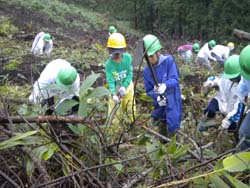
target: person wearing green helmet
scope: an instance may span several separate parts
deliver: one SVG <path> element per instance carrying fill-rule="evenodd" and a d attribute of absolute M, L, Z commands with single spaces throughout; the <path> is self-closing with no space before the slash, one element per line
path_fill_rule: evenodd
<path fill-rule="evenodd" d="M 217 87 L 219 90 L 211 100 L 206 108 L 204 109 L 202 118 L 199 124 L 199 131 L 203 131 L 208 130 L 206 126 L 208 121 L 212 118 L 214 118 L 217 112 L 220 112 L 224 117 L 221 124 L 221 129 L 235 130 L 238 122 L 239 122 L 241 114 L 244 110 L 244 104 L 240 102 L 238 95 L 238 86 L 241 79 L 240 67 L 239 62 L 239 55 L 231 55 L 226 61 L 224 65 L 224 71 L 223 75 L 218 76 L 214 77 L 215 76 L 210 76 L 204 84 L 204 88 L 210 88 Z"/>
<path fill-rule="evenodd" d="M 177 53 L 180 58 L 188 62 L 191 62 L 193 53 L 197 54 L 199 51 L 200 47 L 198 43 L 194 43 L 193 45 L 188 44 L 179 46 L 177 49 Z"/>
<path fill-rule="evenodd" d="M 222 65 L 223 67 L 224 63 L 229 56 L 233 49 L 234 49 L 234 45 L 233 43 L 229 43 L 229 45 L 227 46 L 220 45 L 216 45 L 212 50 L 211 52 L 211 56 L 215 58 L 220 64 L 221 65 Z"/>
<path fill-rule="evenodd" d="M 115 26 L 110 26 L 109 29 L 109 35 L 110 35 L 117 32 L 117 28 L 116 30 Z"/>
<path fill-rule="evenodd" d="M 247 98 L 250 94 L 250 45 L 249 45 L 245 47 L 244 47 L 240 54 L 239 63 L 240 61 L 241 74 L 243 78 L 239 85 L 238 90 L 239 95 L 242 102 L 247 102 L 243 99 L 247 99 Z M 248 109 L 240 127 L 239 132 L 239 139 L 241 144 L 240 147 L 241 150 L 244 150 L 250 147 L 250 114 L 249 109 Z M 249 104 L 246 105 L 249 106 Z"/>
<path fill-rule="evenodd" d="M 48 33 L 41 32 L 36 35 L 32 45 L 31 52 L 31 53 L 40 55 L 44 54 L 48 56 L 51 54 L 53 47 L 53 41 L 51 35 Z"/>
<path fill-rule="evenodd" d="M 37 81 L 34 83 L 32 92 L 29 97 L 29 101 L 31 104 L 40 103 L 43 107 L 46 103 L 47 104 L 49 108 L 54 105 L 54 98 L 55 96 L 59 96 L 59 98 L 66 98 L 70 97 L 74 98 L 78 96 L 79 96 L 80 83 L 80 79 L 79 75 L 74 67 L 72 67 L 70 63 L 65 60 L 61 59 L 56 59 L 47 64 Z M 46 114 L 50 114 L 52 113 L 51 109 L 49 109 L 46 113 Z M 52 85 L 54 85 L 53 89 Z"/>
<path fill-rule="evenodd" d="M 196 58 L 195 62 L 198 64 L 204 65 L 208 68 L 211 69 L 211 65 L 210 61 L 216 61 L 216 59 L 215 58 L 211 56 L 211 50 L 215 47 L 216 43 L 214 40 L 212 40 L 204 44 L 202 48 L 199 51 Z"/>
<path fill-rule="evenodd" d="M 147 66 L 144 69 L 143 73 L 144 85 L 147 95 L 151 97 L 153 101 L 154 110 L 151 114 L 153 123 L 158 130 L 160 134 L 167 136 L 172 136 L 180 127 L 182 112 L 181 92 L 179 84 L 179 73 L 178 68 L 172 55 L 162 55 L 161 52 L 162 46 L 158 38 L 153 35 L 149 34 L 143 37 L 143 41 L 145 57 L 147 62 Z"/>

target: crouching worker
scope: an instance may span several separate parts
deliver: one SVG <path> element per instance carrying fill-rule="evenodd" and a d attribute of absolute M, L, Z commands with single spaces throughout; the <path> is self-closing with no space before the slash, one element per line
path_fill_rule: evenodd
<path fill-rule="evenodd" d="M 208 121 L 212 118 L 214 118 L 217 112 L 220 112 L 225 118 L 222 120 L 220 128 L 232 130 L 236 130 L 238 121 L 239 121 L 244 108 L 244 104 L 240 103 L 240 99 L 238 96 L 237 90 L 241 77 L 239 61 L 239 55 L 231 55 L 226 61 L 224 65 L 224 74 L 219 77 L 209 77 L 207 81 L 204 83 L 204 87 L 209 88 L 218 87 L 219 91 L 215 95 L 210 102 L 203 112 L 203 117 L 199 124 L 199 131 L 206 131 L 208 127 Z"/>
<path fill-rule="evenodd" d="M 147 66 L 145 67 L 143 72 L 144 84 L 147 95 L 153 99 L 154 111 L 150 114 L 152 115 L 153 125 L 157 126 L 159 133 L 165 136 L 170 137 L 174 135 L 174 134 L 180 127 L 182 111 L 181 94 L 179 83 L 179 72 L 176 64 L 172 55 L 162 55 L 160 51 L 162 47 L 158 38 L 153 35 L 146 35 L 143 39 L 144 47 L 146 54 Z M 156 84 L 156 80 L 158 81 L 158 85 Z"/>
<path fill-rule="evenodd" d="M 178 56 L 182 59 L 190 63 L 192 60 L 193 53 L 196 54 L 198 53 L 200 49 L 200 45 L 198 43 L 194 43 L 193 45 L 188 44 L 184 45 L 178 47 L 177 52 Z"/>
<path fill-rule="evenodd" d="M 111 95 L 109 99 L 108 114 L 112 114 L 111 113 L 115 106 L 118 107 L 117 116 L 121 116 L 122 115 L 126 116 L 126 119 L 131 118 L 132 113 L 135 112 L 135 104 L 133 101 L 134 92 L 134 88 L 132 80 L 133 74 L 132 60 L 131 55 L 123 51 L 126 47 L 126 41 L 123 35 L 119 33 L 115 33 L 110 35 L 108 39 L 107 46 L 111 54 L 111 55 L 105 63 L 105 70 L 106 78 Z"/>
<path fill-rule="evenodd" d="M 34 54 L 42 55 L 44 54 L 48 56 L 50 55 L 53 49 L 53 41 L 51 35 L 48 33 L 41 32 L 36 35 L 32 45 L 31 52 Z"/>
<path fill-rule="evenodd" d="M 43 106 L 47 105 L 49 109 L 46 111 L 46 115 L 50 115 L 53 113 L 54 97 L 57 96 L 62 99 L 71 97 L 73 99 L 78 100 L 80 83 L 80 78 L 75 68 L 71 66 L 71 64 L 65 60 L 61 59 L 56 59 L 47 64 L 47 65 L 40 75 L 39 79 L 35 82 L 33 86 L 33 90 L 30 96 L 29 97 L 29 102 L 35 104 L 35 103 L 39 103 Z"/>
<path fill-rule="evenodd" d="M 239 95 L 242 101 L 243 101 L 244 98 L 250 97 L 249 96 L 250 92 L 250 45 L 244 47 L 240 54 L 240 61 L 239 59 L 241 70 L 241 74 L 243 78 L 239 84 L 239 88 L 238 89 Z M 239 140 L 241 141 L 240 148 L 242 151 L 245 150 L 250 150 L 250 119 L 249 102 L 247 103 L 249 104 L 246 105 L 248 108 L 245 116 L 240 127 L 239 132 Z M 248 102 L 249 100 L 249 98 L 248 98 Z"/>

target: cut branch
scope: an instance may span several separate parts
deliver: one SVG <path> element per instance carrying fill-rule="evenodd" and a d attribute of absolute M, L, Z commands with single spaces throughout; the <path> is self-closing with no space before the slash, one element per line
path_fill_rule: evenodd
<path fill-rule="evenodd" d="M 233 36 L 234 34 L 237 38 L 250 40 L 250 33 L 237 29 L 234 29 L 233 32 Z"/>
<path fill-rule="evenodd" d="M 22 117 L 16 116 L 10 116 L 9 118 L 5 117 L 0 117 L 0 123 L 9 123 L 9 119 L 12 121 L 13 124 L 26 123 L 26 121 L 30 122 L 31 123 L 42 123 L 49 122 L 54 123 L 52 122 L 70 123 L 88 123 L 91 121 L 87 119 L 82 117 L 72 116 L 68 117 L 58 116 L 26 116 Z"/>

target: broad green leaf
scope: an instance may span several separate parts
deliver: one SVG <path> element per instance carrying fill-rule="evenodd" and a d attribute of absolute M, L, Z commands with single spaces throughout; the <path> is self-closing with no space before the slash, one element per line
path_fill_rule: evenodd
<path fill-rule="evenodd" d="M 42 157 L 44 153 L 48 150 L 48 146 L 47 148 L 46 145 L 41 145 L 43 146 L 40 146 L 34 149 L 33 151 L 36 157 L 40 160 L 42 160 Z"/>
<path fill-rule="evenodd" d="M 225 158 L 222 163 L 223 163 L 224 169 L 230 172 L 241 172 L 248 169 L 249 171 L 250 169 L 250 152 L 241 152 Z"/>
<path fill-rule="evenodd" d="M 173 157 L 175 159 L 177 159 L 186 154 L 188 149 L 190 146 L 189 144 L 186 144 L 180 147 L 174 152 Z"/>
<path fill-rule="evenodd" d="M 68 126 L 71 130 L 72 132 L 78 135 L 82 134 L 81 133 L 81 132 L 78 127 L 78 126 L 70 124 Z"/>
<path fill-rule="evenodd" d="M 207 188 L 208 186 L 208 182 L 206 181 L 202 178 L 198 178 L 193 180 L 192 188 Z"/>
<path fill-rule="evenodd" d="M 123 165 L 121 164 L 117 164 L 113 165 L 119 173 L 120 172 L 121 172 L 123 168 Z M 105 161 L 105 164 L 114 163 L 118 161 L 111 158 L 107 158 Z"/>
<path fill-rule="evenodd" d="M 152 98 L 148 96 L 147 95 L 146 93 L 142 93 L 140 96 L 140 98 L 142 101 L 149 102 L 149 103 L 152 102 Z"/>
<path fill-rule="evenodd" d="M 148 153 L 151 152 L 153 153 L 149 154 L 151 155 L 149 155 L 151 160 L 153 161 L 157 161 L 160 160 L 160 157 L 158 152 L 160 151 L 152 152 L 152 150 L 153 151 L 157 149 L 159 145 L 159 143 L 155 142 L 152 143 L 152 144 L 148 142 L 146 144 L 146 148 Z"/>
<path fill-rule="evenodd" d="M 204 155 L 208 156 L 209 157 L 214 158 L 218 156 L 216 153 L 211 150 L 205 149 L 204 151 Z"/>
<path fill-rule="evenodd" d="M 70 110 L 71 110 L 72 107 L 80 103 L 76 101 L 71 99 L 65 99 L 64 101 L 57 105 L 55 110 L 57 114 L 63 115 Z"/>
<path fill-rule="evenodd" d="M 47 86 L 41 89 L 46 90 L 44 89 L 49 90 L 56 90 L 65 91 L 65 92 L 69 91 L 69 89 L 65 87 L 65 88 L 59 85 L 55 84 L 52 84 Z"/>
<path fill-rule="evenodd" d="M 16 140 L 18 141 L 14 141 L 1 147 L 0 146 L 0 150 L 9 148 L 19 145 L 29 145 L 29 144 L 22 140 Z"/>
<path fill-rule="evenodd" d="M 78 135 L 80 135 L 88 128 L 84 125 L 79 123 L 79 124 L 76 125 L 70 124 L 68 126 L 72 131 L 73 132 Z"/>
<path fill-rule="evenodd" d="M 16 145 L 20 145 L 18 144 L 22 145 L 23 142 L 25 145 L 25 141 L 20 141 L 22 139 L 28 137 L 37 133 L 39 131 L 34 130 L 36 131 L 31 131 L 24 133 L 17 133 L 17 135 L 0 143 L 0 149 L 2 149 L 12 147 Z M 20 142 L 17 142 L 15 141 L 19 141 Z"/>
<path fill-rule="evenodd" d="M 48 149 L 43 155 L 43 157 L 42 155 L 43 160 L 47 160 L 51 158 L 53 156 L 54 152 L 58 150 L 58 148 L 59 148 L 57 144 L 53 143 L 48 145 Z"/>
<path fill-rule="evenodd" d="M 106 95 L 109 95 L 110 93 L 110 91 L 104 87 L 98 87 L 94 89 L 93 89 L 89 95 L 88 94 L 88 98 L 98 98 L 102 97 Z"/>
<path fill-rule="evenodd" d="M 214 174 L 208 176 L 208 180 L 214 185 L 215 185 L 216 188 L 230 188 L 218 175 Z"/>
<path fill-rule="evenodd" d="M 94 74 L 96 73 L 89 75 L 83 82 L 80 88 L 80 94 L 85 93 L 94 83 L 100 75 L 101 74 Z"/>
<path fill-rule="evenodd" d="M 26 171 L 28 176 L 31 177 L 34 170 L 34 165 L 33 161 L 30 160 L 30 158 L 27 158 L 26 161 Z"/>
<path fill-rule="evenodd" d="M 175 136 L 173 137 L 172 137 L 171 141 L 167 144 L 168 152 L 169 154 L 173 154 L 176 150 L 177 147 L 176 142 L 176 136 Z"/>
<path fill-rule="evenodd" d="M 79 108 L 78 112 L 78 116 L 82 117 L 86 117 L 87 115 L 87 102 L 84 98 L 83 100 L 80 100 Z"/>
<path fill-rule="evenodd" d="M 234 177 L 230 176 L 229 174 L 225 174 L 225 175 L 235 187 L 236 188 L 249 188 L 249 186 L 243 183 Z"/>

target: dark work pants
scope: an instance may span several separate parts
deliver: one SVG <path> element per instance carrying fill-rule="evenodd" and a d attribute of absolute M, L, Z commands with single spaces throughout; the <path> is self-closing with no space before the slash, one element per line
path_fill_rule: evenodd
<path fill-rule="evenodd" d="M 214 98 L 213 98 L 205 109 L 203 113 L 208 115 L 207 116 L 207 117 L 212 118 L 215 116 L 217 111 L 219 111 L 219 106 L 218 101 Z"/>
<path fill-rule="evenodd" d="M 245 135 L 245 141 L 240 145 L 240 149 L 243 150 L 244 150 L 250 147 L 250 112 L 248 113 L 247 113 L 243 121 L 239 130 L 239 137 L 240 141 Z"/>
<path fill-rule="evenodd" d="M 47 99 L 43 99 L 41 103 L 41 105 L 42 107 L 46 105 L 47 105 L 48 109 L 46 110 L 45 115 L 51 115 L 53 112 L 54 98 L 55 97 L 51 97 Z"/>
<path fill-rule="evenodd" d="M 219 111 L 219 104 L 217 100 L 218 99 L 213 98 L 205 109 L 204 112 L 205 115 L 207 112 L 207 117 L 210 118 L 216 117 L 215 116 L 217 111 Z M 232 122 L 228 130 L 231 131 L 235 130 L 237 126 L 238 125 L 234 122 Z"/>

